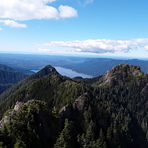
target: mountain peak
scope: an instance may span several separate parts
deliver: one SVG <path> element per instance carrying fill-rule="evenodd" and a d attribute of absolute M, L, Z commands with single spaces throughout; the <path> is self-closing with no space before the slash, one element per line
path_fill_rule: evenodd
<path fill-rule="evenodd" d="M 141 70 L 139 66 L 137 66 L 126 64 L 120 64 L 116 66 L 111 69 L 112 70 L 107 71 L 105 75 L 100 79 L 102 83 L 100 84 L 103 85 L 113 84 L 123 85 L 123 83 L 132 80 L 129 78 L 138 77 L 139 77 L 143 75 L 144 74 Z"/>
<path fill-rule="evenodd" d="M 51 73 L 59 74 L 56 70 L 55 68 L 50 65 L 45 66 L 41 71 L 37 72 L 39 73 L 45 73 L 43 74 L 47 75 Z"/>
<path fill-rule="evenodd" d="M 51 73 L 55 74 L 59 74 L 56 70 L 55 68 L 50 65 L 48 65 L 46 66 L 38 72 L 30 76 L 32 78 L 41 78 Z"/>
<path fill-rule="evenodd" d="M 106 72 L 106 75 L 110 75 L 111 76 L 115 74 L 120 74 L 118 73 L 122 74 L 123 71 L 124 73 L 129 74 L 138 75 L 142 73 L 140 67 L 138 66 L 136 66 L 128 64 L 120 64 L 114 67 L 110 70 Z"/>

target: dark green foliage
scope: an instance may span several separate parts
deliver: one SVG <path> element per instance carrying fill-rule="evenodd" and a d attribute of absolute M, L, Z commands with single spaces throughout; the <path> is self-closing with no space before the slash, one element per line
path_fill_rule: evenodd
<path fill-rule="evenodd" d="M 18 112 L 13 114 L 8 122 L 4 124 L 0 132 L 0 145 L 10 147 L 30 147 L 65 148 L 148 148 L 148 98 L 148 75 L 140 71 L 140 67 L 129 65 L 119 65 L 112 69 L 104 76 L 95 79 L 91 79 L 84 81 L 78 81 L 56 74 L 51 73 L 47 75 L 45 68 L 40 74 L 30 76 L 26 80 L 19 83 L 10 90 L 0 96 L 2 101 L 0 105 L 1 111 L 1 115 L 8 109 L 13 108 L 17 100 L 23 102 L 33 99 L 37 100 L 30 101 L 22 106 Z M 9 110 L 3 116 L 9 116 L 9 112 L 13 110 Z M 90 87 L 89 84 L 93 84 Z M 83 84 L 86 82 L 87 85 Z"/>
<path fill-rule="evenodd" d="M 61 132 L 54 146 L 54 148 L 75 148 L 77 147 L 76 134 L 74 123 L 73 121 L 68 121 L 68 119 L 65 119 L 64 128 Z"/>
<path fill-rule="evenodd" d="M 1 135 L 1 140 L 3 141 L 3 145 L 7 146 L 8 147 L 13 147 L 13 146 L 17 148 L 21 147 L 25 148 L 29 148 L 33 147 L 40 148 L 45 147 L 43 148 L 49 147 L 53 145 L 53 138 L 52 129 L 54 128 L 51 123 L 51 122 L 54 118 L 51 113 L 47 107 L 47 105 L 45 102 L 34 100 L 30 100 L 32 101 L 29 101 L 22 106 L 20 107 L 18 111 L 13 111 L 14 113 L 8 117 L 10 118 L 10 119 L 1 130 L 2 134 Z"/>
<path fill-rule="evenodd" d="M 14 84 L 27 77 L 27 75 L 20 72 L 9 67 L 5 65 L 0 64 L 0 94 L 6 90 L 7 89 Z"/>
<path fill-rule="evenodd" d="M 0 96 L 1 101 L 2 100 L 6 98 L 6 96 L 9 96 L 5 101 L 1 102 L 0 107 L 2 111 L 3 112 L 10 108 L 12 108 L 15 104 L 16 101 L 26 101 L 32 99 L 42 100 L 47 102 L 49 106 L 55 107 L 53 106 L 55 106 L 60 109 L 61 108 L 65 105 L 71 103 L 73 103 L 76 98 L 87 91 L 88 89 L 87 87 L 80 83 L 78 83 L 71 79 L 66 77 L 64 77 L 58 74 L 50 74 L 40 79 L 31 79 L 29 82 L 28 79 L 30 78 L 28 78 L 14 86 L 13 88 L 8 90 Z"/>
<path fill-rule="evenodd" d="M 73 78 L 76 80 L 81 82 L 85 84 L 91 85 L 96 82 L 99 81 L 102 76 L 98 76 L 98 77 L 91 78 L 79 79 Z"/>

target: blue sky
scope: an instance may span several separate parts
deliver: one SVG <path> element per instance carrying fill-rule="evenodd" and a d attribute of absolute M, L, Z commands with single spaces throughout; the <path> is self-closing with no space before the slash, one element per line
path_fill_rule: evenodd
<path fill-rule="evenodd" d="M 148 1 L 146 0 L 74 0 L 6 0 L 0 3 L 0 52 L 29 52 L 40 53 L 59 54 L 98 55 L 113 56 L 136 57 L 148 57 L 148 21 L 147 17 L 148 11 L 147 7 L 148 5 Z"/>

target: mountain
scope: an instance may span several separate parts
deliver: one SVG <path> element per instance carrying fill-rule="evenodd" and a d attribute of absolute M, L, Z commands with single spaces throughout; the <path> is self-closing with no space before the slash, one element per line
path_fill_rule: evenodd
<path fill-rule="evenodd" d="M 123 86 L 127 84 L 125 83 L 129 83 L 134 82 L 140 83 L 139 81 L 142 79 L 146 79 L 147 76 L 148 75 L 141 71 L 141 70 L 139 66 L 135 66 L 127 64 L 120 64 L 116 66 L 111 69 L 112 70 L 107 71 L 105 75 L 101 77 L 99 82 L 101 86 L 102 85 L 106 85 L 117 86 Z"/>
<path fill-rule="evenodd" d="M 14 84 L 18 82 L 26 77 L 27 77 L 27 75 L 22 73 L 23 72 L 20 72 L 5 65 L 0 64 L 0 94 L 6 90 L 7 89 Z"/>
<path fill-rule="evenodd" d="M 124 57 L 121 59 L 114 58 L 92 57 L 88 57 L 82 56 L 84 57 L 74 56 L 54 55 L 50 55 L 30 54 L 20 54 L 0 53 L 0 63 L 11 67 L 29 75 L 33 74 L 32 70 L 40 70 L 44 67 L 50 63 L 52 65 L 56 67 L 68 68 L 79 73 L 87 74 L 94 77 L 105 74 L 107 70 L 110 70 L 111 68 L 120 64 L 129 64 L 137 66 L 140 66 L 142 71 L 146 73 L 148 73 L 148 59 L 134 59 L 128 58 L 130 59 L 125 59 Z"/>
<path fill-rule="evenodd" d="M 83 73 L 94 76 L 95 77 L 100 75 L 104 75 L 106 72 L 107 71 L 111 69 L 111 68 L 120 64 L 128 64 L 138 66 L 142 68 L 140 69 L 144 72 L 148 73 L 148 69 L 147 64 L 148 66 L 148 60 L 131 59 L 121 59 L 105 58 L 87 58 L 89 59 L 84 59 L 86 60 L 79 62 L 81 63 L 64 63 L 62 64 L 61 62 L 61 67 L 63 67 L 71 69 L 74 71 L 76 71 L 80 73 Z"/>
<path fill-rule="evenodd" d="M 77 79 L 75 80 L 58 74 L 54 68 L 50 64 L 37 73 L 30 76 L 10 88 L 0 96 L 0 110 L 1 116 L 0 127 L 0 143 L 1 147 L 25 147 L 29 148 L 33 147 L 42 148 L 40 147 L 49 148 L 59 148 L 63 147 L 68 148 L 113 148 L 119 147 L 126 148 L 148 148 L 148 98 L 148 75 L 140 70 L 140 67 L 126 64 L 120 64 L 107 71 L 105 75 L 91 79 Z"/>
<path fill-rule="evenodd" d="M 4 92 L 4 93 L 0 95 L 0 100 L 2 101 L 0 105 L 1 111 L 8 109 L 13 105 L 14 105 L 16 101 L 24 101 L 22 102 L 32 99 L 37 99 L 45 101 L 46 101 L 51 105 L 52 103 L 54 107 L 55 104 L 61 105 L 60 106 L 65 105 L 65 103 L 67 103 L 71 101 L 70 99 L 73 99 L 79 95 L 83 92 L 84 93 L 87 88 L 81 84 L 67 77 L 62 76 L 57 72 L 55 68 L 49 65 L 48 65 L 40 71 L 32 75 L 21 81 L 9 89 Z M 58 102 L 61 97 L 60 103 L 62 104 L 58 104 L 60 102 Z M 63 104 L 62 102 L 63 100 Z"/>

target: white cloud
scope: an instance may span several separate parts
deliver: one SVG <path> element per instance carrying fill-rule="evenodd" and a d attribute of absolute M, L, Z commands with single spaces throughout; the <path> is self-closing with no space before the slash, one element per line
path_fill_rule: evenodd
<path fill-rule="evenodd" d="M 12 27 L 22 28 L 26 28 L 27 26 L 28 25 L 18 23 L 18 22 L 11 20 L 0 20 L 1 23 L 4 23 L 4 25 Z"/>
<path fill-rule="evenodd" d="M 83 41 L 77 41 L 79 40 L 73 41 L 65 41 L 67 42 L 61 41 L 55 41 L 47 43 L 41 44 L 44 45 L 51 46 L 55 46 L 66 47 L 73 48 L 78 52 L 83 52 L 100 53 L 104 53 L 108 52 L 112 53 L 117 52 L 128 52 L 128 51 L 136 49 L 138 47 L 140 47 L 144 49 L 144 50 L 148 50 L 148 38 L 144 38 L 146 39 L 134 39 L 120 40 L 102 39 L 93 40 L 91 39 Z"/>
<path fill-rule="evenodd" d="M 75 9 L 68 6 L 62 6 L 62 4 L 59 8 L 59 14 L 61 18 L 63 18 L 76 17 L 77 15 L 77 11 Z"/>
<path fill-rule="evenodd" d="M 148 50 L 148 45 L 144 46 L 143 47 L 147 52 Z"/>
<path fill-rule="evenodd" d="M 39 48 L 38 51 L 41 52 L 52 52 L 52 50 L 48 49 Z"/>
<path fill-rule="evenodd" d="M 42 0 L 46 3 L 51 3 L 57 0 Z"/>
<path fill-rule="evenodd" d="M 0 28 L 0 32 L 1 31 L 4 29 Z"/>
<path fill-rule="evenodd" d="M 55 7 L 48 5 L 51 3 L 57 0 L 4 0 L 0 2 L 0 18 L 3 19 L 11 19 L 17 21 L 21 21 L 35 19 L 58 19 L 62 18 L 75 17 L 77 16 L 77 12 L 74 8 L 67 6 L 62 6 L 61 4 L 57 10 Z"/>

